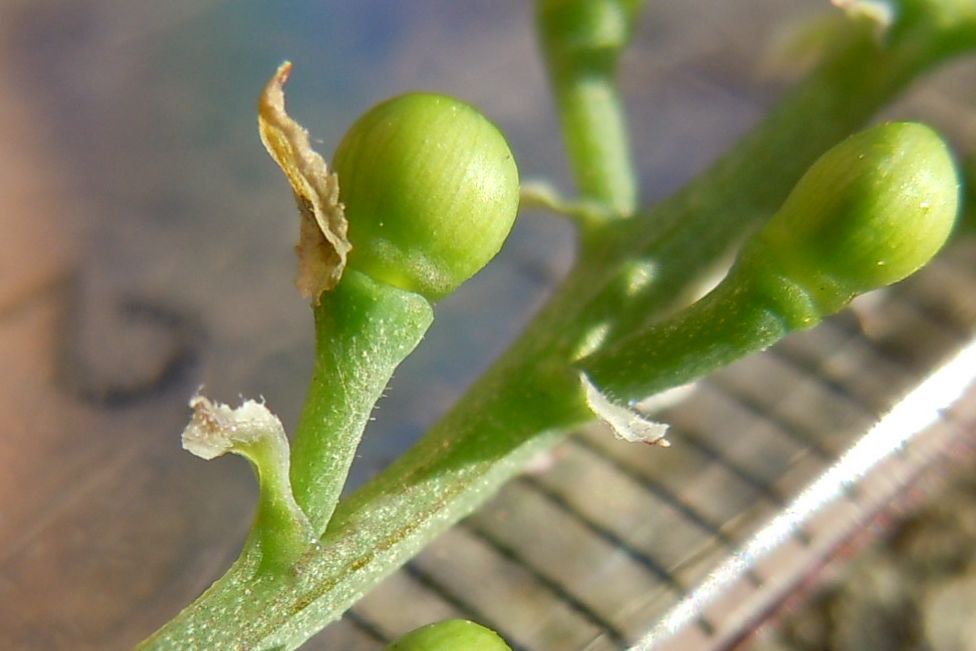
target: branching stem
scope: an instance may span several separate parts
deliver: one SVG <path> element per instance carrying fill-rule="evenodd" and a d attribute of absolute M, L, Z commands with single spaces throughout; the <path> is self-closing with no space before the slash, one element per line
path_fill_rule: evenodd
<path fill-rule="evenodd" d="M 590 417 L 578 378 L 571 368 L 584 341 L 601 346 L 668 311 L 749 232 L 761 225 L 777 208 L 805 168 L 818 156 L 861 125 L 925 68 L 951 55 L 976 47 L 976 4 L 968 0 L 905 0 L 890 33 L 881 41 L 868 34 L 833 55 L 730 154 L 686 190 L 635 219 L 611 221 L 587 232 L 579 262 L 549 303 L 509 351 L 415 447 L 383 473 L 338 505 L 320 542 L 287 576 L 258 573 L 246 556 L 200 598 L 144 643 L 147 649 L 293 649 L 348 608 L 355 600 L 420 550 L 424 544 L 485 501 L 533 456 L 560 440 L 560 432 Z M 627 215 L 633 204 L 633 184 L 620 121 L 602 119 L 614 110 L 589 111 L 605 92 L 560 69 L 552 70 L 569 134 L 572 159 L 584 197 L 602 200 Z M 327 443 L 335 433 L 317 434 L 326 410 L 328 384 L 320 383 L 303 418 L 301 453 L 296 442 L 294 478 L 302 507 L 312 510 L 319 530 L 328 518 L 334 496 L 316 506 L 313 464 L 330 473 L 346 463 L 311 453 L 313 448 Z M 617 395 L 622 400 L 644 398 L 640 395 Z M 323 489 L 334 495 L 334 484 Z"/>

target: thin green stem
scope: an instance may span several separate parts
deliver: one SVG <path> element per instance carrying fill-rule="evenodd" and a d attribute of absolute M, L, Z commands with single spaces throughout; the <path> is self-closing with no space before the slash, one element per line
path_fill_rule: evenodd
<path fill-rule="evenodd" d="M 584 229 L 595 227 L 602 222 L 613 218 L 614 214 L 603 205 L 592 201 L 584 200 L 572 200 L 562 197 L 555 188 L 544 182 L 530 182 L 522 182 L 520 193 L 520 209 L 542 209 L 562 215 L 576 221 L 579 226 Z"/>
<path fill-rule="evenodd" d="M 637 207 L 637 185 L 631 158 L 629 141 L 626 136 L 625 118 L 614 83 L 604 77 L 574 77 L 556 83 L 556 96 L 560 111 L 561 126 L 577 184 L 583 197 L 606 205 L 615 215 L 630 216 Z"/>
<path fill-rule="evenodd" d="M 291 477 L 297 501 L 307 515 L 317 536 L 324 531 L 338 500 L 368 418 L 395 369 L 420 341 L 433 319 L 431 306 L 422 296 L 371 280 L 367 275 L 348 269 L 338 287 L 323 296 L 320 304 L 314 307 L 316 330 L 316 361 L 305 405 L 293 439 Z"/>
<path fill-rule="evenodd" d="M 315 542 L 315 537 L 306 518 L 294 499 L 288 478 L 287 447 L 283 439 L 279 441 L 265 438 L 248 447 L 240 453 L 249 459 L 260 484 L 258 507 L 246 547 L 260 553 L 262 569 L 274 572 L 290 569 Z"/>
<path fill-rule="evenodd" d="M 621 340 L 614 345 L 581 362 L 581 368 L 595 385 L 612 396 L 648 396 L 668 388 L 688 383 L 730 363 L 749 353 L 765 349 L 796 328 L 801 321 L 783 313 L 782 305 L 769 301 L 769 295 L 761 291 L 747 278 L 731 278 L 716 290 L 677 315 Z M 808 304 L 804 314 L 815 318 L 810 325 L 820 320 Z M 791 287 L 783 289 L 804 298 L 803 292 Z"/>
<path fill-rule="evenodd" d="M 538 29 L 554 92 L 569 160 L 579 190 L 584 199 L 600 203 L 619 216 L 630 216 L 636 208 L 638 192 L 625 116 L 616 80 L 618 57 L 631 39 L 634 23 L 642 0 L 539 0 L 537 8 Z"/>
<path fill-rule="evenodd" d="M 287 570 L 303 556 L 315 539 L 304 513 L 294 499 L 289 479 L 289 445 L 281 422 L 261 403 L 247 400 L 236 410 L 198 395 L 191 400 L 194 413 L 182 436 L 184 448 L 203 459 L 210 460 L 230 452 L 244 457 L 250 462 L 259 482 L 259 501 L 256 516 L 242 555 L 256 560 L 261 570 L 271 573 Z"/>

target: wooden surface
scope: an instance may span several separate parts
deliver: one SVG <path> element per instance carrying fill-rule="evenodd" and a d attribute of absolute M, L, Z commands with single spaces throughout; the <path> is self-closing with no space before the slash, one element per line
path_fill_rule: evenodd
<path fill-rule="evenodd" d="M 233 460 L 203 463 L 178 448 L 188 398 L 200 384 L 221 401 L 263 395 L 288 426 L 295 421 L 310 367 L 311 323 L 291 284 L 295 219 L 286 187 L 257 142 L 254 95 L 282 58 L 296 61 L 288 104 L 329 151 L 351 119 L 371 102 L 408 88 L 435 88 L 476 102 L 509 133 L 524 175 L 567 180 L 524 2 L 420 3 L 300 3 L 281 16 L 257 2 L 126 3 L 37 0 L 0 6 L 0 511 L 0 649 L 128 649 L 203 590 L 232 560 L 248 526 L 255 490 L 246 465 Z M 637 455 L 592 432 L 558 450 L 550 471 L 517 480 L 485 511 L 447 535 L 309 647 L 376 650 L 383 640 L 432 619 L 465 613 L 502 626 L 523 649 L 613 648 L 636 636 L 768 514 L 850 441 L 894 394 L 960 339 L 958 332 L 919 339 L 908 329 L 873 334 L 888 347 L 821 356 L 854 339 L 850 314 L 837 327 L 791 343 L 784 356 L 753 362 L 752 384 L 725 373 L 701 390 L 696 408 L 671 415 L 686 444 Z M 803 2 L 708 3 L 703 1 L 654 7 L 624 67 L 646 197 L 660 197 L 677 187 L 759 117 L 779 87 L 756 72 L 765 35 L 811 11 Z M 352 480 L 359 483 L 404 449 L 516 332 L 567 264 L 572 249 L 569 227 L 549 217 L 527 215 L 495 266 L 438 308 L 437 324 L 422 348 L 398 375 L 366 439 Z M 974 145 L 971 84 L 935 82 L 919 89 L 895 114 L 924 113 L 963 144 Z M 960 282 L 953 271 L 952 280 L 918 281 L 925 301 L 963 311 L 953 318 L 967 328 L 973 305 L 939 292 Z M 909 359 L 916 375 L 900 373 L 893 354 Z M 784 420 L 807 435 L 806 442 L 782 433 Z M 574 492 L 583 475 L 601 491 Z M 842 391 L 809 379 L 826 373 Z M 955 264 L 973 266 L 971 248 Z"/>

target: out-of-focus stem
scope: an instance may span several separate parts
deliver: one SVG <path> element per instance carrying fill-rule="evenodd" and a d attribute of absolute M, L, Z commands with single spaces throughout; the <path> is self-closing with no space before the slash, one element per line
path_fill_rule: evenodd
<path fill-rule="evenodd" d="M 616 81 L 618 58 L 633 34 L 633 26 L 642 0 L 540 0 L 537 5 L 537 24 L 543 51 L 548 67 L 561 122 L 563 137 L 575 179 L 582 197 L 602 204 L 617 216 L 629 216 L 636 209 L 638 193 L 624 111 Z"/>

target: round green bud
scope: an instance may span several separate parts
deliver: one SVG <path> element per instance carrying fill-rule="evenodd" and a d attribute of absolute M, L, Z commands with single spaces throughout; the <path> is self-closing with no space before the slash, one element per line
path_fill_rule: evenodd
<path fill-rule="evenodd" d="M 453 619 L 430 624 L 417 629 L 400 638 L 387 647 L 386 651 L 511 651 L 510 647 L 496 633 L 485 627 L 467 620 Z"/>
<path fill-rule="evenodd" d="M 788 277 L 809 293 L 824 314 L 834 313 L 855 295 L 899 281 L 926 264 L 942 246 L 952 231 L 958 210 L 959 183 L 953 161 L 944 143 L 932 129 L 916 123 L 886 123 L 853 135 L 821 156 L 799 181 L 780 210 L 758 235 L 759 248 L 775 258 Z"/>
<path fill-rule="evenodd" d="M 452 98 L 433 94 L 411 93 L 388 100 L 372 108 L 353 125 L 336 150 L 332 164 L 339 178 L 340 200 L 345 205 L 351 249 L 348 266 L 366 273 L 377 280 L 436 299 L 446 295 L 478 271 L 499 251 L 513 224 L 519 201 L 518 173 L 512 153 L 500 131 L 473 107 Z"/>

